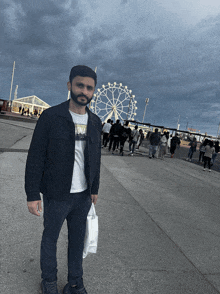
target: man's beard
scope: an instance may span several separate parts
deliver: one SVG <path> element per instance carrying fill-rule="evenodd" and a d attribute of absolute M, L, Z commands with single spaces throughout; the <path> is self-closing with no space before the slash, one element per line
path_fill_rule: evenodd
<path fill-rule="evenodd" d="M 71 97 L 75 103 L 81 106 L 86 106 L 91 101 L 93 97 L 90 99 L 85 95 L 81 94 L 80 94 L 76 96 L 72 91 L 71 89 Z M 85 97 L 87 101 L 86 102 L 82 102 L 77 100 L 78 97 Z"/>

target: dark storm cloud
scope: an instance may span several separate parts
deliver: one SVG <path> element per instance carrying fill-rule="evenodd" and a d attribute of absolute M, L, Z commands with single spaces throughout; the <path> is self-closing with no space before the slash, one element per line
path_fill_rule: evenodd
<path fill-rule="evenodd" d="M 128 2 L 128 0 L 121 0 L 121 4 L 127 4 Z"/>
<path fill-rule="evenodd" d="M 152 69 L 153 71 L 154 65 L 152 59 L 152 54 L 155 45 L 159 40 L 150 38 L 147 39 L 132 39 L 120 38 L 115 41 L 113 46 L 108 45 L 107 41 L 105 46 L 98 50 L 99 49 L 93 51 L 92 58 L 97 60 L 98 71 L 103 83 L 115 81 L 130 84 L 130 86 L 136 88 L 139 81 L 141 82 L 140 78 L 143 79 L 148 71 Z"/>
<path fill-rule="evenodd" d="M 51 80 L 59 79 L 62 70 L 68 67 L 70 40 L 71 31 L 78 23 L 81 16 L 81 11 L 77 5 L 78 1 L 74 1 L 74 5 L 65 8 L 66 1 L 62 1 L 62 6 L 58 2 L 50 1 L 23 1 L 19 3 L 11 1 L 4 1 L 1 12 L 1 16 L 3 20 L 4 45 L 4 56 L 1 71 L 4 71 L 4 67 L 12 66 L 15 59 L 16 61 L 16 73 L 19 73 L 19 77 L 15 75 L 15 82 L 19 84 L 25 91 L 24 95 L 28 95 L 28 92 L 33 93 L 36 86 L 41 85 L 41 89 L 45 89 L 41 81 L 47 80 L 48 83 Z"/>
<path fill-rule="evenodd" d="M 94 35 L 90 35 L 90 39 L 87 37 L 87 46 L 82 47 L 87 56 L 87 61 L 91 60 L 95 60 L 98 67 L 98 76 L 99 86 L 108 82 L 120 82 L 132 89 L 138 102 L 139 114 L 144 107 L 144 101 L 146 97 L 150 97 L 150 102 L 148 108 L 148 121 L 152 121 L 156 120 L 159 124 L 175 127 L 179 114 L 181 114 L 182 125 L 186 125 L 188 120 L 207 128 L 207 124 L 217 124 L 217 118 L 219 106 L 218 101 L 220 101 L 219 92 L 219 63 L 215 60 L 219 60 L 218 51 L 220 41 L 219 34 L 219 15 L 218 17 L 206 19 L 193 28 L 188 29 L 178 36 L 174 33 L 169 36 L 162 34 L 158 34 L 153 37 L 140 36 L 135 38 L 126 37 L 122 37 L 117 34 L 113 35 L 105 35 L 102 30 L 102 33 L 94 31 Z M 200 100 L 207 102 L 216 102 L 215 108 L 214 112 L 209 103 L 204 107 Z M 204 117 L 202 123 L 196 123 L 200 117 Z M 138 119 L 142 120 L 141 113 Z"/>
<path fill-rule="evenodd" d="M 177 95 L 186 94 L 193 94 L 197 92 L 199 96 L 203 91 L 215 91 L 219 85 L 219 63 L 215 61 L 219 60 L 218 49 L 220 45 L 219 30 L 218 30 L 220 23 L 220 16 L 215 18 L 211 18 L 205 22 L 203 22 L 189 31 L 176 43 L 171 41 L 170 46 L 164 47 L 160 47 L 158 51 L 158 58 L 154 58 L 155 66 L 157 69 L 154 76 L 151 77 L 151 86 L 158 87 L 159 84 L 161 89 L 164 93 L 171 94 L 174 90 Z"/>
<path fill-rule="evenodd" d="M 82 40 L 78 43 L 78 47 L 82 55 L 88 54 L 90 55 L 94 50 L 98 51 L 100 45 L 107 41 L 109 42 L 113 39 L 114 35 L 110 32 L 109 33 L 108 27 L 104 26 L 101 27 L 103 28 L 93 28 L 93 29 L 88 31 L 84 31 L 82 35 Z"/>
<path fill-rule="evenodd" d="M 172 125 L 176 126 L 178 115 L 199 120 L 199 113 L 204 115 L 203 119 L 207 120 L 208 114 L 215 125 L 213 114 L 218 115 L 219 103 L 219 58 L 220 36 L 220 15 L 203 20 L 195 25 L 185 25 L 174 11 L 165 10 L 161 5 L 157 5 L 157 1 L 140 1 L 138 6 L 131 1 L 119 1 L 113 0 L 106 5 L 102 2 L 76 1 L 30 1 L 26 0 L 18 1 L 4 0 L 1 11 L 1 19 L 3 23 L 1 37 L 4 32 L 3 47 L 1 54 L 2 65 L 0 73 L 4 77 L 1 81 L 1 95 L 8 95 L 10 89 L 11 73 L 14 59 L 16 63 L 14 83 L 19 85 L 19 97 L 35 94 L 53 106 L 62 101 L 67 93 L 66 86 L 70 69 L 74 64 L 85 64 L 94 69 L 97 65 L 98 87 L 109 82 L 123 83 L 135 93 L 139 108 L 137 119 L 142 120 L 143 110 L 145 106 L 145 98 L 150 98 L 147 113 L 148 122 L 156 120 L 160 124 Z"/>
<path fill-rule="evenodd" d="M 61 6 L 56 5 L 54 1 L 22 1 L 19 5 L 12 2 L 5 2 L 2 12 L 4 27 L 5 41 L 4 45 L 7 49 L 6 54 L 13 57 L 14 54 L 25 61 L 31 59 L 34 61 L 43 63 L 45 58 L 46 59 L 50 57 L 54 58 L 57 55 L 68 47 L 69 40 L 67 39 L 68 31 L 78 23 L 80 16 L 80 12 L 76 5 L 73 18 L 73 10 L 69 11 Z"/>

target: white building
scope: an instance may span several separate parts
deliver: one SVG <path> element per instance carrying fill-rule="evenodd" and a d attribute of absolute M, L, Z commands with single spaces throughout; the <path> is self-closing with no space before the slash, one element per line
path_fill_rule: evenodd
<path fill-rule="evenodd" d="M 33 95 L 34 96 L 29 96 L 21 98 L 16 99 L 12 101 L 12 112 L 19 113 L 19 106 L 21 110 L 22 109 L 24 108 L 24 111 L 27 111 L 29 108 L 29 113 L 33 113 L 36 109 L 39 114 L 40 114 L 46 109 L 50 107 L 51 106 L 39 98 L 37 96 Z"/>

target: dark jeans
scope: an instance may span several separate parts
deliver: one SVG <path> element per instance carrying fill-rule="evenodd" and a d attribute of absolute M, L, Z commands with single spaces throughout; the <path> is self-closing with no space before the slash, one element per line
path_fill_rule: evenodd
<path fill-rule="evenodd" d="M 189 147 L 188 158 L 192 159 L 192 158 L 194 151 L 191 147 L 190 149 Z"/>
<path fill-rule="evenodd" d="M 176 145 L 171 145 L 170 149 L 170 153 L 173 154 L 174 154 L 176 149 Z"/>
<path fill-rule="evenodd" d="M 199 163 L 202 159 L 202 163 L 204 160 L 204 156 L 205 152 L 201 151 L 200 150 L 199 159 Z"/>
<path fill-rule="evenodd" d="M 113 153 L 117 147 L 118 150 L 119 144 L 119 137 L 114 137 L 113 144 Z"/>
<path fill-rule="evenodd" d="M 106 147 L 109 140 L 109 136 L 108 138 L 109 134 L 110 133 L 103 133 L 103 146 Z"/>
<path fill-rule="evenodd" d="M 92 202 L 88 190 L 82 192 L 70 194 L 70 200 L 66 201 L 59 201 L 48 199 L 45 195 L 43 196 L 44 206 L 44 228 L 41 245 L 41 259 L 40 257 L 42 275 L 41 276 L 43 280 L 50 282 L 57 280 L 57 265 L 56 252 L 57 242 L 61 228 L 65 219 L 67 220 L 68 232 L 68 282 L 75 286 L 77 280 L 82 278 L 83 272 L 82 264 L 83 258 L 84 241 L 87 217 Z"/>
<path fill-rule="evenodd" d="M 123 152 L 124 145 L 127 139 L 128 138 L 121 138 L 120 141 L 120 153 L 124 153 Z"/>
<path fill-rule="evenodd" d="M 218 154 L 218 153 L 215 152 L 212 156 L 211 162 L 212 162 L 213 165 L 214 163 L 216 158 Z"/>
<path fill-rule="evenodd" d="M 111 134 L 109 138 L 110 142 L 109 140 L 109 145 L 108 150 L 110 151 L 112 147 L 112 144 L 114 140 L 114 138 Z"/>
<path fill-rule="evenodd" d="M 129 143 L 129 151 L 133 153 L 134 153 L 134 149 L 137 142 L 138 141 L 131 140 Z M 132 145 L 132 149 L 131 147 Z"/>
<path fill-rule="evenodd" d="M 206 168 L 206 164 L 208 164 L 208 168 L 211 169 L 211 158 L 204 156 L 204 168 Z"/>

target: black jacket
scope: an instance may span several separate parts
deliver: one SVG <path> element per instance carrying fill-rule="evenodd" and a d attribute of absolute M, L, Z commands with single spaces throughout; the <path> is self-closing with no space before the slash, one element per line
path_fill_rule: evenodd
<path fill-rule="evenodd" d="M 179 138 L 176 136 L 174 136 L 171 140 L 171 146 L 175 146 L 180 144 L 181 143 Z"/>
<path fill-rule="evenodd" d="M 123 128 L 120 123 L 116 123 L 112 125 L 110 132 L 111 135 L 116 136 L 114 135 L 121 136 L 122 130 Z"/>
<path fill-rule="evenodd" d="M 155 132 L 151 134 L 150 137 L 150 144 L 155 146 L 159 145 L 161 136 L 160 135 L 159 133 L 155 133 Z"/>
<path fill-rule="evenodd" d="M 70 195 L 75 154 L 75 127 L 69 109 L 69 100 L 44 111 L 39 119 L 35 128 L 27 158 L 25 174 L 25 189 L 27 196 L 27 201 L 33 201 L 40 200 L 40 192 L 51 198 L 58 200 L 68 200 Z M 84 159 L 85 174 L 90 194 L 98 194 L 100 173 L 101 153 L 101 135 L 102 127 L 101 120 L 86 107 L 88 114 L 87 136 L 84 154 Z"/>

